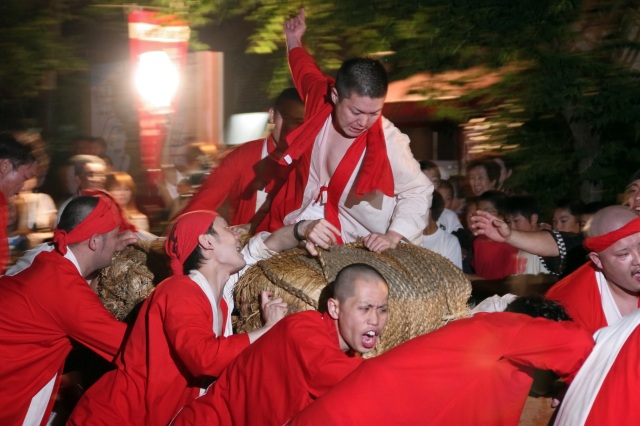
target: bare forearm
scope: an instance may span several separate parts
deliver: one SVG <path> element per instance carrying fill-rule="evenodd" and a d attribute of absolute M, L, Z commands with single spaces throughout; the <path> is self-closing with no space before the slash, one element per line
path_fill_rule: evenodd
<path fill-rule="evenodd" d="M 559 256 L 559 250 L 556 242 L 551 234 L 545 231 L 539 231 L 529 232 L 512 230 L 510 235 L 506 240 L 507 243 L 514 247 L 529 253 L 545 257 L 552 257 Z"/>

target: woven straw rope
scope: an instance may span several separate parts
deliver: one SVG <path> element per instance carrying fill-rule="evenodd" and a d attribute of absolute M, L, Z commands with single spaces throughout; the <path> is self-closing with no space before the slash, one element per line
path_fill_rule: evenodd
<path fill-rule="evenodd" d="M 409 244 L 401 244 L 398 248 L 378 254 L 368 251 L 360 242 L 342 246 L 337 246 L 322 252 L 318 258 L 312 258 L 302 249 L 289 250 L 259 263 L 247 271 L 236 287 L 236 298 L 240 319 L 237 324 L 237 330 L 246 332 L 260 327 L 259 304 L 259 295 L 262 290 L 271 290 L 290 304 L 290 313 L 310 309 L 317 309 L 321 292 L 328 282 L 333 281 L 341 268 L 354 263 L 365 263 L 377 269 L 390 285 L 390 313 L 387 325 L 375 349 L 368 356 L 375 356 L 406 340 L 436 329 L 454 319 L 468 315 L 466 304 L 471 292 L 470 283 L 460 270 L 443 257 L 428 250 Z"/>

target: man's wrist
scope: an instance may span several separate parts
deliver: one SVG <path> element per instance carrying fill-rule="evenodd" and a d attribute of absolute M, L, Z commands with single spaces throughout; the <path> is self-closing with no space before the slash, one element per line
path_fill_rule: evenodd
<path fill-rule="evenodd" d="M 395 231 L 391 230 L 388 230 L 386 234 L 387 237 L 390 238 L 392 243 L 394 244 L 398 244 L 403 238 L 403 236 L 399 233 Z"/>

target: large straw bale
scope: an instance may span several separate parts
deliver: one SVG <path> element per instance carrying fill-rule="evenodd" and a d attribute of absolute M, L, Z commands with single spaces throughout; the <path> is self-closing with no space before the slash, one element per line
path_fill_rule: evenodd
<path fill-rule="evenodd" d="M 262 290 L 271 290 L 290 304 L 290 313 L 313 309 L 318 309 L 323 288 L 332 281 L 342 268 L 353 263 L 365 263 L 377 269 L 388 282 L 390 289 L 390 313 L 386 328 L 375 349 L 367 356 L 375 356 L 409 339 L 434 330 L 452 320 L 468 315 L 467 302 L 471 292 L 471 286 L 465 275 L 447 259 L 433 252 L 411 244 L 401 244 L 395 249 L 386 250 L 380 254 L 369 251 L 360 242 L 341 246 L 335 246 L 326 251 L 322 250 L 319 257 L 311 257 L 304 249 L 293 249 L 260 262 L 245 273 L 236 287 L 236 303 L 240 316 L 237 326 L 238 332 L 247 332 L 260 327 L 259 295 Z"/>
<path fill-rule="evenodd" d="M 169 259 L 164 250 L 164 239 L 146 242 L 140 241 L 123 251 L 114 253 L 111 265 L 101 270 L 97 287 L 98 296 L 106 308 L 119 320 L 125 319 L 139 303 L 145 299 L 161 281 L 170 275 Z"/>

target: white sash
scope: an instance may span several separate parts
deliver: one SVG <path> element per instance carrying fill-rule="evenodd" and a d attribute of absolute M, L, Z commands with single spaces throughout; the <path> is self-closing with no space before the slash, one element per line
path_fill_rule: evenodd
<path fill-rule="evenodd" d="M 595 348 L 584 363 L 570 387 L 561 405 L 554 426 L 579 426 L 584 425 L 603 382 L 627 339 L 640 323 L 640 309 L 624 317 L 613 325 L 598 330 L 594 335 L 596 342 Z"/>

